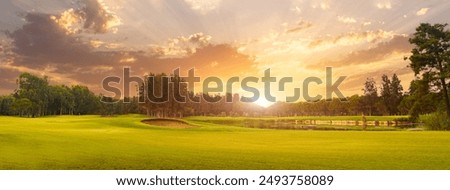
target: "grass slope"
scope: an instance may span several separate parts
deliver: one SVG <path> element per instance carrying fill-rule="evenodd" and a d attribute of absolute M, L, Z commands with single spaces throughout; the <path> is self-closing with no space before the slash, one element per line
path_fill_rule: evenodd
<path fill-rule="evenodd" d="M 96 116 L 68 116 L 31 119 L 10 117 L 0 117 L 0 169 L 450 169 L 450 132 L 410 132 L 406 131 L 384 132 L 342 131 L 299 131 L 250 129 L 207 123 L 198 119 L 187 121 L 199 127 L 184 129 L 162 128 L 141 123 L 143 116 L 132 115 L 109 118 L 103 118 Z"/>

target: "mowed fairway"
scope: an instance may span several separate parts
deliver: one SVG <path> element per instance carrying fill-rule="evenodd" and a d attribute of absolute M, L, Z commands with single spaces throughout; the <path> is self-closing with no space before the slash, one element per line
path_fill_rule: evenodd
<path fill-rule="evenodd" d="M 34 119 L 28 118 L 0 117 L 0 169 L 450 169 L 450 132 L 421 132 L 399 131 L 386 132 L 354 131 L 307 131 L 251 129 L 206 123 L 201 121 L 187 120 L 197 128 L 162 128 L 141 123 L 145 116 L 132 115 L 115 117 L 83 116 L 70 116 L 39 118 Z"/>

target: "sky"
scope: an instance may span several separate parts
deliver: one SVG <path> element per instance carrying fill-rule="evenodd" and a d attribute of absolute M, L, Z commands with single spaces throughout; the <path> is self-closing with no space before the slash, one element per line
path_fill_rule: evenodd
<path fill-rule="evenodd" d="M 347 77 L 339 88 L 347 96 L 362 93 L 363 83 L 369 76 L 380 82 L 382 74 L 392 75 L 396 72 L 406 90 L 409 86 L 409 82 L 415 77 L 404 58 L 409 55 L 412 47 L 407 41 L 420 23 L 450 23 L 450 1 L 446 0 L 339 0 L 208 0 L 1 0 L 0 5 L 0 94 L 8 94 L 17 88 L 16 79 L 20 73 L 27 72 L 41 76 L 47 76 L 52 84 L 85 85 L 98 94 L 103 92 L 100 84 L 106 76 L 120 76 L 124 67 L 130 67 L 133 75 L 142 76 L 149 73 L 170 73 L 177 67 L 184 73 L 193 67 L 200 77 L 216 76 L 225 80 L 233 76 L 243 78 L 249 76 L 262 77 L 265 70 L 269 68 L 275 77 L 293 77 L 294 81 L 286 87 L 288 91 L 278 92 L 274 84 L 272 91 L 280 98 L 291 95 L 293 87 L 301 87 L 304 79 L 311 76 L 325 78 L 325 67 L 333 67 L 334 81 L 339 75 Z M 324 89 L 324 85 L 311 85 L 318 92 Z M 262 84 L 255 84 L 258 88 L 262 88 Z"/>

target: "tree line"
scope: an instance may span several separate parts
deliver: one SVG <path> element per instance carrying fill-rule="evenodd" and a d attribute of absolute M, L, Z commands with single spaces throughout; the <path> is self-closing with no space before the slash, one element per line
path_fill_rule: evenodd
<path fill-rule="evenodd" d="M 390 77 L 384 74 L 381 78 L 381 84 L 377 85 L 373 78 L 368 78 L 363 85 L 363 94 L 350 96 L 345 101 L 337 98 L 315 102 L 298 102 L 294 103 L 278 102 L 267 108 L 264 108 L 249 102 L 237 94 L 212 94 L 194 93 L 188 90 L 183 80 L 178 76 L 168 76 L 164 74 L 151 74 L 147 77 L 146 84 L 141 84 L 139 91 L 139 97 L 127 97 L 122 100 L 116 100 L 112 98 L 94 94 L 87 87 L 78 85 L 70 87 L 63 85 L 49 85 L 47 78 L 40 78 L 28 73 L 22 73 L 17 80 L 18 88 L 10 95 L 0 97 L 0 115 L 15 115 L 25 117 L 36 117 L 50 115 L 81 115 L 90 114 L 115 115 L 135 113 L 144 114 L 154 117 L 214 116 L 319 116 L 362 115 L 411 115 L 416 116 L 445 109 L 443 101 L 435 101 L 441 98 L 440 93 L 433 90 L 429 81 L 421 79 L 417 79 L 411 82 L 410 88 L 405 93 L 396 73 Z M 169 101 L 160 102 L 156 99 L 151 100 L 146 98 L 150 92 L 156 97 L 162 97 L 167 96 Z M 183 96 L 187 100 L 180 100 Z M 166 76 L 166 82 L 163 81 Z"/>
<path fill-rule="evenodd" d="M 96 95 L 85 86 L 77 85 L 70 87 L 63 85 L 49 85 L 47 77 L 40 78 L 40 77 L 27 73 L 22 73 L 17 80 L 18 88 L 10 95 L 0 96 L 0 115 L 18 116 L 25 117 L 38 117 L 52 115 L 77 115 L 96 114 L 109 115 L 121 113 L 138 113 L 138 108 L 134 108 L 127 104 L 117 103 L 119 104 L 104 104 L 100 102 L 101 96 Z M 136 101 L 134 105 L 138 106 Z"/>

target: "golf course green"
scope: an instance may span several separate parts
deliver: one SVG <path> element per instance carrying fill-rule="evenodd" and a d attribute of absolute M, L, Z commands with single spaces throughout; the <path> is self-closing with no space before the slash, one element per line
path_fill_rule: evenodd
<path fill-rule="evenodd" d="M 147 117 L 139 115 L 129 115 L 113 117 L 87 116 L 67 116 L 34 118 L 0 117 L 0 169 L 227 169 L 294 169 L 299 170 L 312 169 L 450 169 L 450 132 L 420 131 L 325 131 L 303 130 L 277 130 L 239 127 L 207 122 L 209 118 L 202 119 L 198 117 L 187 118 L 183 121 L 193 127 L 179 127 L 161 126 L 140 122 Z"/>

